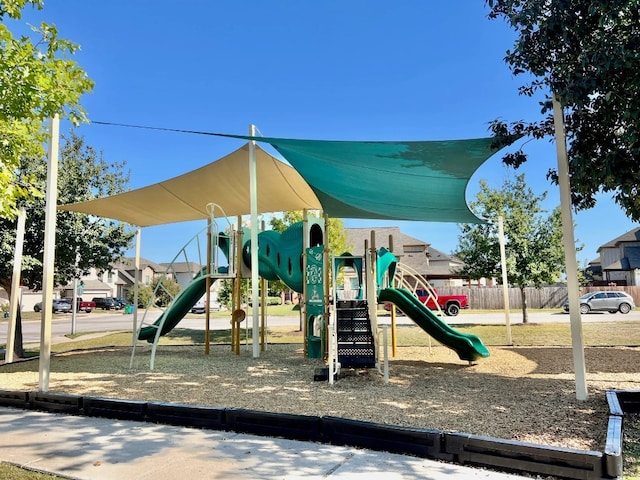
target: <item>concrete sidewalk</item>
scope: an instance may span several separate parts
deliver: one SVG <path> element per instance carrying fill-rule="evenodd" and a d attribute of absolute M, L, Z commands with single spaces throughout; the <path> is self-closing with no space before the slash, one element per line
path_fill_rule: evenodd
<path fill-rule="evenodd" d="M 6 408 L 0 408 L 0 460 L 34 469 L 80 480 L 139 479 L 167 480 L 184 479 L 194 480 L 203 479 L 326 479 L 363 480 L 438 479 L 455 480 L 472 479 L 513 480 L 527 478 L 406 456 L 367 450 L 226 432 L 194 429 L 147 423 L 55 414 Z"/>

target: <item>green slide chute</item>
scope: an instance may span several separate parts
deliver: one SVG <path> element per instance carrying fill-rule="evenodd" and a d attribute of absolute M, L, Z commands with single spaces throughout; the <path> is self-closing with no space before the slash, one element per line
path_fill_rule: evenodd
<path fill-rule="evenodd" d="M 302 292 L 303 286 L 302 256 L 303 234 L 303 222 L 297 222 L 288 227 L 284 232 L 266 231 L 258 234 L 259 254 L 259 276 L 270 281 L 281 280 L 290 288 L 297 292 Z M 158 319 L 151 325 L 141 328 L 137 338 L 152 343 L 157 332 L 157 328 L 161 326 L 160 336 L 166 335 L 189 313 L 191 309 L 206 292 L 206 269 L 202 269 L 194 278 L 174 299 Z M 228 260 L 230 245 L 228 237 L 221 232 L 218 237 L 218 246 Z M 242 254 L 244 264 L 251 269 L 251 240 L 244 242 Z M 243 227 L 243 238 L 250 238 L 250 231 Z"/>
<path fill-rule="evenodd" d="M 479 337 L 472 334 L 466 334 L 454 329 L 436 315 L 408 290 L 399 288 L 388 288 L 380 291 L 378 301 L 383 302 L 392 302 L 397 306 L 421 328 L 439 342 L 455 351 L 460 359 L 472 362 L 482 357 L 488 357 L 490 353 Z"/>
<path fill-rule="evenodd" d="M 137 338 L 140 340 L 146 340 L 150 343 L 152 343 L 156 334 L 157 328 L 161 325 L 161 336 L 165 335 L 170 331 L 189 313 L 191 309 L 206 292 L 206 286 L 207 280 L 205 268 L 182 290 L 181 290 L 168 307 L 156 321 L 152 325 L 141 328 Z"/>

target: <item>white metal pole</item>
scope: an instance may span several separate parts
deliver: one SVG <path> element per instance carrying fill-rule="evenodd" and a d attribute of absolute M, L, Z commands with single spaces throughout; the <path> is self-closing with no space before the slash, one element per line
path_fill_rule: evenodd
<path fill-rule="evenodd" d="M 50 370 L 52 306 L 54 282 L 56 218 L 59 134 L 59 117 L 57 113 L 51 120 L 50 137 L 45 202 L 46 200 L 45 213 L 44 253 L 43 257 L 42 304 L 41 331 L 39 361 L 39 387 L 42 392 L 48 391 Z"/>
<path fill-rule="evenodd" d="M 249 157 L 250 191 L 251 237 L 251 277 L 252 299 L 252 326 L 253 358 L 257 358 L 260 356 L 259 333 L 259 274 L 258 251 L 258 219 L 257 196 L 257 162 L 256 157 L 255 140 L 249 141 Z M 255 126 L 250 124 L 249 131 L 250 136 L 255 136 Z"/>
<path fill-rule="evenodd" d="M 383 355 L 384 361 L 384 370 L 383 368 L 384 376 L 384 382 L 389 384 L 389 366 L 388 343 L 388 325 L 383 325 L 383 335 L 384 351 Z"/>
<path fill-rule="evenodd" d="M 506 260 L 506 253 L 504 235 L 503 220 L 503 216 L 498 216 L 498 221 L 499 241 L 501 258 L 503 291 L 504 306 L 505 312 L 505 321 L 506 327 L 507 345 L 513 345 L 510 321 L 510 307 L 509 300 L 507 271 Z"/>
<path fill-rule="evenodd" d="M 73 290 L 72 297 L 72 309 L 71 334 L 75 335 L 76 331 L 76 327 L 78 304 L 78 281 L 77 277 L 74 277 L 72 286 Z M 77 271 L 80 260 L 80 253 L 76 250 L 75 263 L 75 267 Z"/>
<path fill-rule="evenodd" d="M 74 278 L 72 284 L 73 291 L 72 296 L 72 306 L 71 329 L 71 335 L 75 335 L 76 331 L 77 310 L 78 298 L 77 292 L 78 284 L 77 278 Z M 77 254 L 76 256 L 76 263 L 77 261 Z"/>
<path fill-rule="evenodd" d="M 563 236 L 570 316 L 571 331 L 576 389 L 576 399 L 581 400 L 587 400 L 588 396 L 586 381 L 586 372 L 581 317 L 579 309 L 579 292 L 578 273 L 571 206 L 569 170 L 563 112 L 558 96 L 554 93 L 553 98 L 554 120 L 558 166 L 558 181 L 560 189 L 561 211 L 563 230 Z"/>
<path fill-rule="evenodd" d="M 134 292 L 133 319 L 132 332 L 133 332 L 132 345 L 135 347 L 137 341 L 138 315 L 139 289 L 141 271 L 140 273 L 140 256 L 141 234 L 141 229 L 139 226 L 136 232 L 135 258 L 134 263 L 135 274 L 134 275 Z"/>
<path fill-rule="evenodd" d="M 18 214 L 17 221 L 16 238 L 14 256 L 14 261 L 12 277 L 12 286 L 10 304 L 10 313 L 8 325 L 6 349 L 5 350 L 5 363 L 13 362 L 15 343 L 15 337 L 17 322 L 18 307 L 20 306 L 21 300 L 19 297 L 21 292 L 20 288 L 21 264 L 23 249 L 26 216 L 26 212 L 25 208 L 21 208 Z"/>

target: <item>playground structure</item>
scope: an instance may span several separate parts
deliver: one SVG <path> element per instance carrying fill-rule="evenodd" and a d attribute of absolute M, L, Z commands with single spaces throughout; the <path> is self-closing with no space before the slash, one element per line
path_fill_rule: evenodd
<path fill-rule="evenodd" d="M 152 323 L 143 320 L 138 330 L 134 313 L 134 329 L 141 338 L 153 343 L 153 358 L 159 337 L 179 323 L 189 304 L 213 282 L 226 278 L 237 280 L 251 276 L 252 304 L 257 306 L 260 283 L 268 278 L 286 279 L 295 271 L 305 272 L 299 279 L 289 278 L 296 291 L 303 290 L 302 309 L 305 355 L 325 359 L 336 353 L 334 364 L 340 365 L 340 350 L 333 347 L 341 337 L 337 328 L 335 338 L 329 333 L 329 325 L 348 315 L 344 309 L 357 307 L 366 318 L 367 336 L 372 338 L 367 349 L 376 365 L 379 359 L 377 309 L 380 280 L 376 279 L 377 253 L 372 242 L 371 255 L 363 265 L 361 301 L 357 306 L 341 303 L 331 293 L 329 259 L 324 231 L 319 241 L 311 241 L 310 230 L 305 231 L 295 247 L 289 244 L 296 228 L 281 237 L 272 232 L 258 232 L 258 213 L 298 210 L 323 211 L 323 218 L 363 218 L 470 223 L 484 222 L 470 211 L 464 197 L 468 180 L 478 167 L 496 152 L 491 138 L 454 141 L 374 142 L 328 141 L 257 137 L 253 125 L 249 135 L 219 135 L 249 141 L 244 146 L 224 157 L 189 173 L 146 187 L 114 196 L 66 205 L 58 208 L 118 219 L 140 227 L 198 219 L 208 219 L 206 256 L 226 255 L 226 268 L 210 258 L 199 263 L 207 265 L 185 289 L 174 298 L 158 320 Z M 448 333 L 439 340 L 450 343 L 459 338 L 439 324 L 439 319 L 397 292 L 383 293 L 427 330 Z M 239 342 L 238 325 L 247 315 L 240 305 L 239 287 L 234 287 L 232 314 L 233 346 L 237 350 Z M 253 357 L 259 357 L 260 347 L 258 308 L 252 308 Z M 238 216 L 237 228 L 228 228 L 222 233 L 215 226 L 215 218 L 232 218 Z M 464 352 L 464 347 L 456 347 L 461 358 L 475 359 L 488 354 L 477 341 L 476 351 Z M 257 141 L 269 144 L 287 160 L 288 166 L 255 145 Z M 354 351 L 360 351 L 360 325 L 347 336 Z M 248 243 L 242 227 L 242 216 L 251 213 Z M 212 215 L 208 207 L 215 198 L 221 215 Z M 385 183 L 384 195 L 380 195 L 380 179 Z M 392 282 L 386 288 L 397 288 Z"/>
<path fill-rule="evenodd" d="M 251 278 L 252 263 L 250 230 L 242 225 L 242 218 L 238 217 L 236 225 L 229 223 L 219 206 L 210 203 L 211 217 L 206 227 L 193 237 L 177 254 L 164 272 L 163 277 L 171 278 L 175 277 L 175 265 L 179 262 L 193 262 L 204 265 L 188 284 L 173 296 L 159 280 L 135 335 L 131 359 L 133 366 L 137 340 L 142 340 L 152 344 L 151 365 L 153 370 L 159 338 L 174 329 L 200 299 L 205 295 L 205 304 L 209 304 L 211 287 L 214 282 L 227 279 L 233 282 L 231 315 L 232 349 L 236 354 L 240 353 L 240 341 L 241 324 L 247 317 L 241 298 L 241 280 Z M 260 339 L 262 351 L 265 347 L 265 310 L 266 281 L 281 280 L 291 289 L 304 295 L 307 300 L 302 302 L 302 314 L 305 319 L 305 354 L 314 358 L 320 358 L 324 347 L 321 334 L 324 330 L 321 325 L 328 314 L 324 286 L 324 220 L 306 213 L 304 220 L 293 224 L 281 233 L 269 230 L 258 233 L 258 268 L 262 298 L 260 302 L 261 316 Z M 155 299 L 161 292 L 171 296 L 170 302 L 155 321 L 146 320 Z M 209 310 L 205 308 L 205 353 L 209 354 Z M 215 213 L 220 213 L 226 221 L 225 231 L 220 231 Z M 312 259 L 307 267 L 307 259 L 310 255 Z"/>
<path fill-rule="evenodd" d="M 332 382 L 342 368 L 381 368 L 380 355 L 381 345 L 377 319 L 377 305 L 383 302 L 392 302 L 429 335 L 456 352 L 460 359 L 472 362 L 490 354 L 478 336 L 459 332 L 452 328 L 417 298 L 416 289 L 434 291 L 422 276 L 407 270 L 389 250 L 375 248 L 375 237 L 372 231 L 371 246 L 365 245 L 366 256 L 357 257 L 347 253 L 333 258 L 330 263 L 323 220 L 305 211 L 303 221 L 292 224 L 283 233 L 264 229 L 258 235 L 258 271 L 260 279 L 261 302 L 260 346 L 264 351 L 266 323 L 265 307 L 266 281 L 281 280 L 292 290 L 301 294 L 301 316 L 303 322 L 304 353 L 307 357 L 328 359 L 327 375 Z M 203 295 L 208 305 L 211 285 L 217 281 L 227 279 L 233 281 L 231 319 L 232 351 L 239 355 L 241 324 L 248 317 L 241 301 L 240 284 L 242 279 L 251 278 L 252 260 L 252 244 L 249 231 L 239 216 L 235 226 L 228 222 L 223 232 L 219 227 L 216 212 L 226 216 L 218 206 L 210 204 L 211 216 L 207 226 L 187 243 L 169 264 L 165 276 L 171 277 L 177 261 L 189 262 L 194 255 L 199 265 L 205 264 L 188 285 L 177 293 L 158 319 L 152 323 L 147 321 L 147 309 L 135 337 L 153 344 L 149 368 L 153 369 L 159 338 L 174 329 Z M 209 354 L 209 309 L 205 313 L 205 353 Z M 396 352 L 395 309 L 392 309 L 392 339 L 393 357 Z M 159 282 L 151 302 L 164 286 Z M 350 279 L 349 288 L 345 288 L 344 279 Z M 133 365 L 135 350 L 135 341 L 131 359 Z M 342 288 L 338 288 L 338 278 L 342 279 Z M 329 276 L 329 264 L 333 270 Z"/>

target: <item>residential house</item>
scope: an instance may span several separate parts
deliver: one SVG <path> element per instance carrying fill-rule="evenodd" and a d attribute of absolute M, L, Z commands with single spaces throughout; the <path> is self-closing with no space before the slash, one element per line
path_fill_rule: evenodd
<path fill-rule="evenodd" d="M 111 295 L 114 296 L 126 298 L 128 294 L 134 287 L 136 275 L 135 259 L 131 257 L 125 257 L 115 264 L 114 268 L 117 272 L 118 277 L 117 284 L 117 294 Z M 139 280 L 142 285 L 150 286 L 155 278 L 163 275 L 167 268 L 162 264 L 156 263 L 144 258 L 140 258 L 139 267 L 140 265 Z"/>
<path fill-rule="evenodd" d="M 193 280 L 194 276 L 200 272 L 203 268 L 200 264 L 192 262 L 176 262 L 174 263 L 163 263 L 159 264 L 163 267 L 163 271 L 167 271 L 171 267 L 170 271 L 173 278 L 183 289 Z"/>
<path fill-rule="evenodd" d="M 118 296 L 119 273 L 118 268 L 114 267 L 104 272 L 98 272 L 95 268 L 91 268 L 88 274 L 84 275 L 77 284 L 77 290 L 78 296 L 88 299 L 95 297 L 113 297 Z M 73 296 L 73 283 L 60 288 L 60 296 L 69 298 Z"/>
<path fill-rule="evenodd" d="M 425 241 L 412 237 L 401 232 L 399 227 L 373 227 L 369 228 L 346 228 L 347 242 L 353 249 L 352 255 L 360 256 L 364 254 L 365 239 L 370 247 L 371 232 L 375 231 L 375 245 L 376 249 L 383 247 L 391 251 L 398 259 L 400 263 L 405 264 L 428 280 L 433 287 L 442 286 L 461 286 L 468 285 L 469 281 L 468 277 L 460 275 L 455 272 L 463 266 L 462 261 L 433 247 Z"/>
<path fill-rule="evenodd" d="M 640 227 L 638 227 L 602 245 L 598 248 L 599 258 L 599 262 L 602 274 L 602 283 L 606 285 L 614 284 L 620 286 L 640 286 Z"/>

